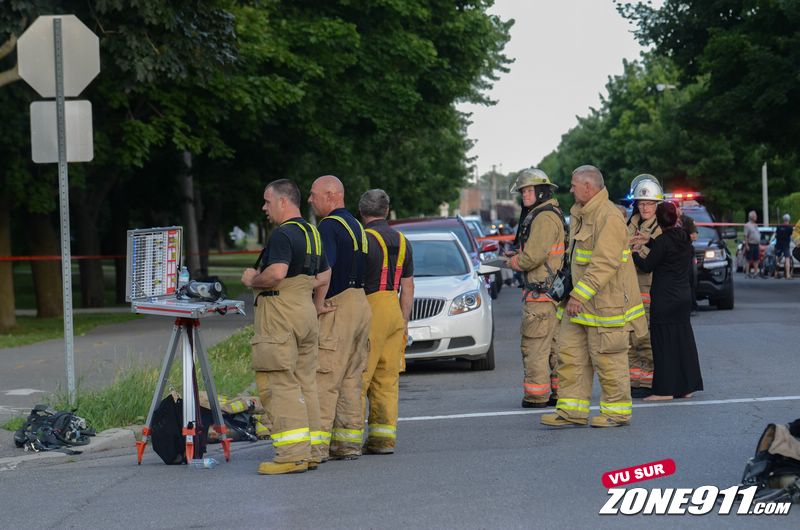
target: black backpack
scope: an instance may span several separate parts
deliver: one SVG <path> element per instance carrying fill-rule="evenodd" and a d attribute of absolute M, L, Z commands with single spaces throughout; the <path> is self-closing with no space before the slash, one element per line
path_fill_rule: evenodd
<path fill-rule="evenodd" d="M 68 449 L 69 447 L 87 445 L 90 437 L 95 435 L 94 429 L 88 427 L 84 419 L 75 415 L 73 411 L 56 412 L 41 404 L 34 407 L 21 428 L 15 432 L 14 439 L 16 446 L 34 452 L 55 450 L 71 454 L 80 454 L 80 452 Z"/>
<path fill-rule="evenodd" d="M 182 433 L 183 425 L 183 399 L 172 393 L 164 398 L 154 412 L 151 422 L 151 441 L 153 449 L 159 456 L 165 464 L 170 465 L 182 464 L 186 463 L 185 448 L 185 438 Z M 194 439 L 194 459 L 202 458 L 206 448 L 206 436 L 202 423 L 196 419 L 194 423 L 196 432 Z M 200 417 L 199 406 L 197 416 Z"/>

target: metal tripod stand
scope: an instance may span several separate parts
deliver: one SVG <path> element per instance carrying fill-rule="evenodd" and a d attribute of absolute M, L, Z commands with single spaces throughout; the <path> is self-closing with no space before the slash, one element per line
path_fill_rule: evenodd
<path fill-rule="evenodd" d="M 182 342 L 183 388 L 183 417 L 182 434 L 185 438 L 185 451 L 187 463 L 194 458 L 195 437 L 198 433 L 195 424 L 197 408 L 194 392 L 195 357 L 199 363 L 214 423 L 213 428 L 220 434 L 225 460 L 230 461 L 230 440 L 227 436 L 227 428 L 223 419 L 213 378 L 211 373 L 207 354 L 201 340 L 199 328 L 200 322 L 198 318 L 178 317 L 175 321 L 170 341 L 162 366 L 159 380 L 142 433 L 142 441 L 136 441 L 138 464 L 141 464 L 144 451 L 151 433 L 151 425 L 154 413 L 167 386 L 167 380 L 175 357 L 180 337 Z"/>

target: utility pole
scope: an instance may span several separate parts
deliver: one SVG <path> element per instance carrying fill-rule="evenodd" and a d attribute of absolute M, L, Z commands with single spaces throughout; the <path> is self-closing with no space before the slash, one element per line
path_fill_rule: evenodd
<path fill-rule="evenodd" d="M 762 208 L 763 214 L 762 225 L 765 227 L 769 226 L 768 213 L 768 196 L 767 173 L 767 163 L 765 162 L 762 167 Z"/>
<path fill-rule="evenodd" d="M 496 202 L 497 198 L 496 187 L 496 180 L 497 174 L 496 169 L 496 165 L 492 165 L 491 183 L 490 206 L 490 222 L 494 222 L 497 217 Z"/>

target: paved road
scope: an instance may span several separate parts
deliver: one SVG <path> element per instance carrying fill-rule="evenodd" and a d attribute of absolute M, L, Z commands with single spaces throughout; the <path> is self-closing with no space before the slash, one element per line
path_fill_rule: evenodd
<path fill-rule="evenodd" d="M 737 280 L 737 308 L 732 311 L 703 310 L 694 320 L 706 390 L 690 400 L 653 404 L 636 401 L 632 426 L 616 429 L 548 429 L 538 425 L 539 411 L 520 410 L 521 368 L 518 345 L 518 291 L 504 289 L 497 303 L 497 369 L 492 372 L 471 372 L 457 363 L 417 366 L 402 377 L 398 453 L 392 456 L 365 456 L 354 462 L 327 462 L 316 471 L 294 476 L 262 477 L 255 474 L 256 464 L 273 454 L 268 443 L 235 445 L 232 461 L 209 471 L 165 466 L 148 450 L 142 467 L 136 466 L 133 450 L 69 464 L 0 472 L 0 499 L 14 510 L 4 510 L 3 526 L 82 527 L 186 528 L 191 527 L 354 528 L 625 528 L 750 528 L 758 524 L 776 528 L 799 528 L 800 509 L 797 505 L 788 516 L 599 516 L 598 512 L 609 497 L 600 480 L 604 472 L 668 458 L 675 459 L 676 474 L 640 484 L 646 488 L 717 486 L 723 488 L 738 483 L 744 464 L 767 422 L 786 422 L 800 416 L 800 402 L 797 315 L 800 308 L 800 281 Z"/>

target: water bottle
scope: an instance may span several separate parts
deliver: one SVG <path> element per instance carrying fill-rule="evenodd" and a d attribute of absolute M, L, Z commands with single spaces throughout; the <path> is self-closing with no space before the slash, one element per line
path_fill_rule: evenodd
<path fill-rule="evenodd" d="M 193 467 L 197 469 L 211 469 L 217 466 L 218 462 L 214 458 L 208 457 L 200 459 L 193 459 L 188 462 Z"/>
<path fill-rule="evenodd" d="M 179 289 L 183 286 L 187 284 L 190 280 L 189 272 L 186 266 L 182 266 L 179 273 L 178 279 L 178 283 L 177 288 Z"/>

